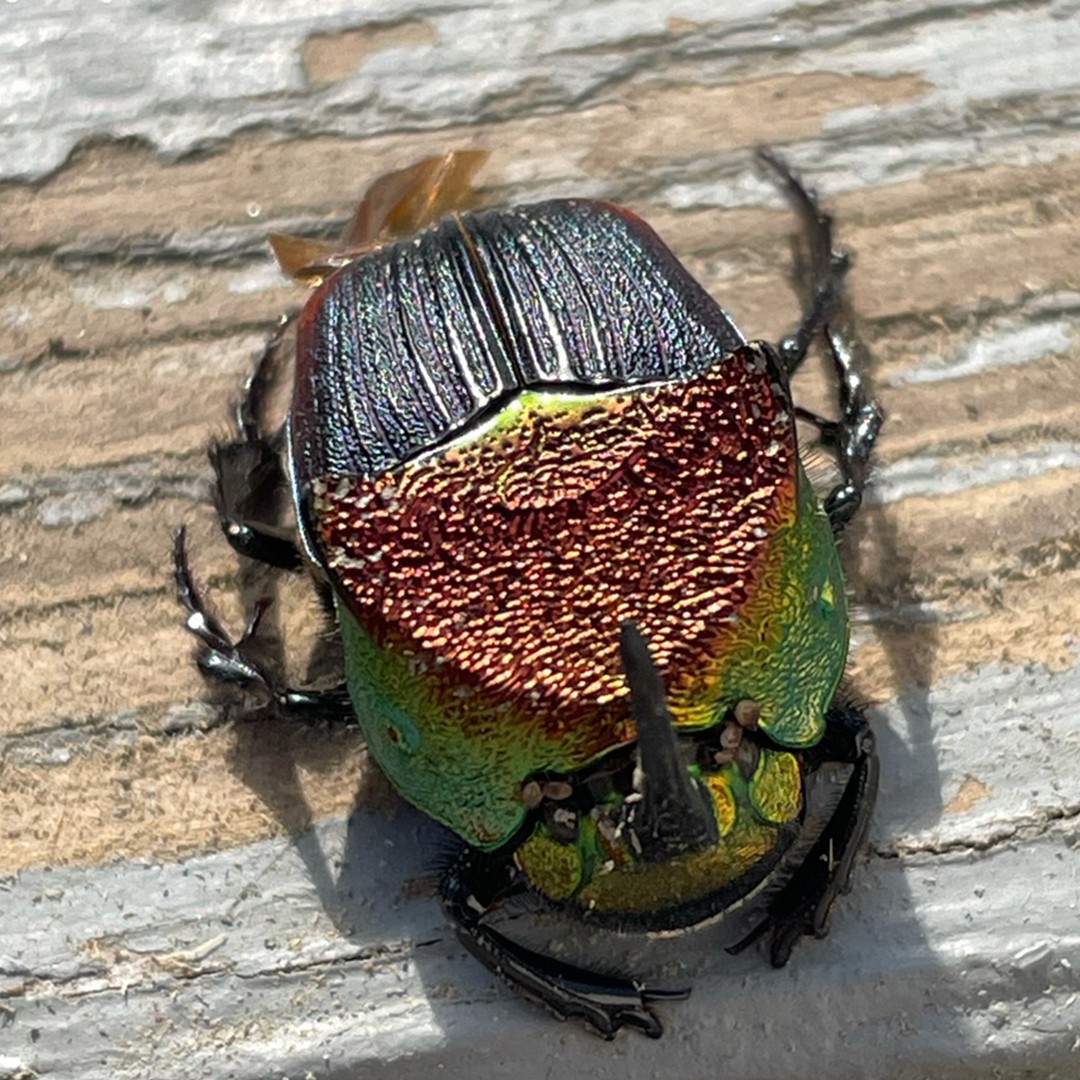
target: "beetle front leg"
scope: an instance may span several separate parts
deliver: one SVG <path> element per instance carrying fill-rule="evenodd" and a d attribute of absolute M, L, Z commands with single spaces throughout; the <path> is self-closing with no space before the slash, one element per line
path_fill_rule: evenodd
<path fill-rule="evenodd" d="M 826 736 L 807 756 L 819 766 L 830 763 L 853 765 L 843 792 L 822 832 L 800 865 L 768 905 L 767 914 L 757 927 L 726 951 L 737 954 L 768 932 L 771 936 L 767 953 L 773 966 L 785 966 L 796 941 L 805 934 L 823 938 L 828 932 L 828 916 L 834 900 L 847 886 L 854 860 L 865 842 L 877 793 L 879 766 L 873 734 L 861 710 L 851 705 L 833 705 L 828 714 Z"/>
<path fill-rule="evenodd" d="M 575 1019 L 605 1039 L 612 1039 L 622 1027 L 632 1027 L 652 1038 L 660 1038 L 664 1026 L 650 1006 L 654 1002 L 685 999 L 690 990 L 667 991 L 649 988 L 631 980 L 601 975 L 526 949 L 483 923 L 484 916 L 496 904 L 516 892 L 525 892 L 510 862 L 468 851 L 443 875 L 440 890 L 444 909 L 455 925 L 460 941 L 475 958 L 519 993 L 543 1006 L 560 1020 Z"/>
<path fill-rule="evenodd" d="M 230 441 L 210 444 L 209 455 L 215 478 L 213 496 L 222 530 L 229 543 L 238 553 L 277 568 L 292 570 L 302 566 L 302 557 L 291 531 L 276 524 L 281 500 L 288 487 L 281 458 L 283 440 L 281 431 L 270 434 L 264 433 L 261 416 L 285 335 L 291 320 L 283 319 L 277 331 L 268 341 L 245 386 L 244 395 L 236 410 L 235 420 L 237 437 Z"/>
<path fill-rule="evenodd" d="M 261 601 L 256 606 L 240 639 L 234 642 L 220 621 L 207 606 L 192 577 L 187 555 L 185 528 L 179 528 L 174 539 L 174 577 L 178 599 L 188 613 L 184 626 L 203 644 L 197 662 L 204 676 L 215 681 L 255 689 L 264 694 L 279 715 L 302 720 L 356 723 L 345 685 L 322 691 L 305 690 L 282 686 L 251 655 L 253 641 L 269 601 Z"/>

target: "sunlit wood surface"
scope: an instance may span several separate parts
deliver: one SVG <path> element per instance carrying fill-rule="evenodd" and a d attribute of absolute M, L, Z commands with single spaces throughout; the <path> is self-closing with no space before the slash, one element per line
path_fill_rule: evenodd
<path fill-rule="evenodd" d="M 215 0 L 192 6 L 120 0 L 107 4 L 2 5 L 0 42 L 7 102 L 0 137 L 0 685 L 0 1077 L 506 1077 L 856 1078 L 1068 1077 L 1080 1074 L 1080 436 L 1080 10 L 1074 2 L 911 4 L 879 2 L 611 3 L 326 2 Z M 278 724 L 217 725 L 223 706 L 197 677 L 170 584 L 170 532 L 186 521 L 198 573 L 233 626 L 241 626 L 240 574 L 208 505 L 206 449 L 274 319 L 304 294 L 278 274 L 263 241 L 268 231 L 332 234 L 371 177 L 450 147 L 491 150 L 477 183 L 492 205 L 566 194 L 611 197 L 640 211 L 751 336 L 778 337 L 798 312 L 788 279 L 793 218 L 752 161 L 760 142 L 783 152 L 823 194 L 856 261 L 851 282 L 889 417 L 872 495 L 847 552 L 858 619 L 851 675 L 879 730 L 884 775 L 870 852 L 825 941 L 803 943 L 785 970 L 711 951 L 707 934 L 674 945 L 669 970 L 695 986 L 692 999 L 664 1010 L 669 1034 L 657 1045 L 626 1033 L 610 1046 L 519 1001 L 466 955 L 443 919 L 428 882 L 439 839 L 370 774 L 357 736 Z M 285 583 L 273 610 L 298 679 L 319 620 L 302 583 Z M 821 377 L 811 370 L 797 387 L 811 407 L 825 408 Z M 246 581 L 248 597 L 274 583 Z"/>

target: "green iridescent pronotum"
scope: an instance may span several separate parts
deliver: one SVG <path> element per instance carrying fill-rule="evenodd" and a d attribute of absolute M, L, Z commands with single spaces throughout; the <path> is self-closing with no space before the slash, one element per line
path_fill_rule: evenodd
<path fill-rule="evenodd" d="M 442 904 L 470 951 L 522 993 L 610 1038 L 623 1025 L 660 1035 L 655 1002 L 686 994 L 600 973 L 528 949 L 485 919 L 491 908 L 522 892 L 604 928 L 674 933 L 719 920 L 733 950 L 767 934 L 773 963 L 783 964 L 800 934 L 819 933 L 863 838 L 876 790 L 877 764 L 867 720 L 841 689 L 850 631 L 836 537 L 858 509 L 882 415 L 867 389 L 842 287 L 847 262 L 833 247 L 831 221 L 783 163 L 763 152 L 803 221 L 806 316 L 780 345 L 748 341 L 642 220 L 615 204 L 570 199 L 499 210 L 465 210 L 482 154 L 457 152 L 381 178 L 370 189 L 339 244 L 272 238 L 282 266 L 315 289 L 299 317 L 271 339 L 239 411 L 237 439 L 212 447 L 218 509 L 226 537 L 240 553 L 289 570 L 307 566 L 329 587 L 346 663 L 342 688 L 322 693 L 288 688 L 251 658 L 254 625 L 235 643 L 201 600 L 189 573 L 182 531 L 176 542 L 176 578 L 208 675 L 262 690 L 279 710 L 355 718 L 376 760 L 404 796 L 459 836 L 462 850 L 441 875 Z M 838 420 L 814 416 L 792 403 L 789 379 L 816 340 L 824 343 L 835 372 Z M 803 471 L 796 422 L 816 428 L 835 461 L 839 480 L 822 500 Z M 283 439 L 267 428 L 265 390 L 295 337 L 294 383 Z M 280 525 L 272 507 L 289 487 L 298 535 Z"/>

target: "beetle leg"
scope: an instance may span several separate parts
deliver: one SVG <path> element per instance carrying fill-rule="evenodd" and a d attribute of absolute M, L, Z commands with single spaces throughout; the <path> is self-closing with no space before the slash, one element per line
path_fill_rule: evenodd
<path fill-rule="evenodd" d="M 825 499 L 824 507 L 835 533 L 840 533 L 852 519 L 860 507 L 869 472 L 869 462 L 885 417 L 884 409 L 872 396 L 864 373 L 857 364 L 855 355 L 859 347 L 829 327 L 826 334 L 836 376 L 837 395 L 841 413 L 841 420 L 830 420 L 798 407 L 795 411 L 798 417 L 818 427 L 821 444 L 834 452 L 842 480 Z"/>
<path fill-rule="evenodd" d="M 795 330 L 780 342 L 777 348 L 786 371 L 790 376 L 801 366 L 814 339 L 818 336 L 842 303 L 844 278 L 850 266 L 849 254 L 834 247 L 832 216 L 820 206 L 815 196 L 785 162 L 765 147 L 757 149 L 757 158 L 773 171 L 800 220 L 803 236 L 802 249 L 797 256 L 796 279 L 803 285 L 805 308 L 803 316 Z"/>
<path fill-rule="evenodd" d="M 351 723 L 355 720 L 344 684 L 324 692 L 283 687 L 251 657 L 252 645 L 261 619 L 269 604 L 266 599 L 257 603 L 240 640 L 234 642 L 220 621 L 207 606 L 192 577 L 187 554 L 185 529 L 181 526 L 174 538 L 174 575 L 178 599 L 188 613 L 184 626 L 203 644 L 198 659 L 199 669 L 207 678 L 248 688 L 254 687 L 267 697 L 279 715 L 310 721 L 325 720 Z"/>
<path fill-rule="evenodd" d="M 491 858 L 468 850 L 443 876 L 440 889 L 444 910 L 456 926 L 458 937 L 467 950 L 487 968 L 523 996 L 544 1006 L 559 1019 L 576 1019 L 604 1039 L 612 1039 L 622 1027 L 634 1028 L 655 1039 L 663 1034 L 663 1025 L 650 1005 L 660 1001 L 685 999 L 690 990 L 669 991 L 646 987 L 632 980 L 598 974 L 554 959 L 521 946 L 482 922 L 485 913 L 513 892 L 525 889 L 497 873 L 493 883 Z M 510 865 L 501 863 L 504 872 Z"/>
<path fill-rule="evenodd" d="M 832 437 L 843 482 L 832 491 L 825 501 L 825 509 L 832 523 L 834 532 L 840 532 L 850 521 L 860 507 L 869 471 L 869 461 L 885 418 L 885 411 L 872 396 L 865 373 L 855 361 L 861 345 L 828 327 L 826 335 L 837 379 L 837 394 L 841 415 Z"/>
<path fill-rule="evenodd" d="M 211 443 L 209 455 L 215 478 L 213 496 L 223 534 L 237 553 L 278 568 L 297 569 L 302 565 L 302 557 L 290 530 L 274 523 L 282 494 L 288 489 L 281 461 L 282 433 L 266 434 L 261 423 L 264 401 L 271 384 L 289 319 L 283 319 L 274 335 L 269 339 L 245 386 L 244 395 L 236 409 L 235 420 L 237 435 L 232 441 Z"/>
<path fill-rule="evenodd" d="M 859 509 L 868 474 L 869 462 L 885 413 L 870 393 L 861 343 L 856 337 L 844 308 L 843 283 L 850 261 L 846 253 L 834 247 L 832 218 L 786 163 L 766 148 L 758 149 L 758 158 L 776 174 L 803 227 L 803 251 L 798 260 L 797 277 L 803 282 L 809 304 L 797 329 L 777 346 L 781 360 L 790 376 L 801 365 L 814 338 L 823 331 L 834 365 L 841 420 L 832 422 L 800 409 L 797 414 L 818 426 L 823 444 L 834 451 L 843 481 L 825 499 L 825 508 L 836 534 L 842 531 Z"/>
<path fill-rule="evenodd" d="M 834 705 L 829 711 L 827 732 L 821 743 L 807 754 L 809 765 L 819 758 L 838 763 L 851 763 L 853 767 L 842 794 L 825 827 L 802 863 L 769 904 L 766 916 L 758 926 L 727 951 L 733 953 L 739 952 L 770 931 L 769 959 L 773 966 L 782 967 L 787 963 L 794 945 L 802 935 L 827 936 L 829 910 L 835 899 L 847 886 L 853 863 L 865 840 L 877 792 L 879 769 L 873 734 L 863 713 L 854 706 Z"/>

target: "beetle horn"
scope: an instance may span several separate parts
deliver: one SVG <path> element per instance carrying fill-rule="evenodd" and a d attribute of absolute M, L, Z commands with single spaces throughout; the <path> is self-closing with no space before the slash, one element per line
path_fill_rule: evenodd
<path fill-rule="evenodd" d="M 640 844 L 642 858 L 648 862 L 663 862 L 675 856 L 705 849 L 718 843 L 719 833 L 709 799 L 689 772 L 680 751 L 672 715 L 667 706 L 663 683 L 645 638 L 633 621 L 626 620 L 620 630 L 620 653 L 630 692 L 631 712 L 636 725 L 640 778 L 635 774 L 635 788 L 640 790 L 641 799 L 632 804 L 627 824 Z"/>

